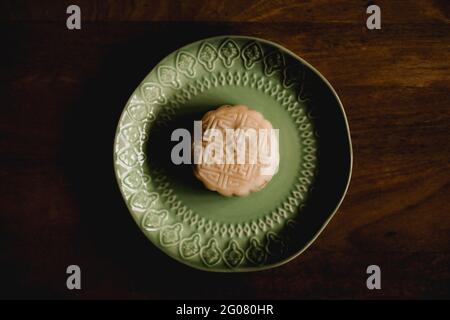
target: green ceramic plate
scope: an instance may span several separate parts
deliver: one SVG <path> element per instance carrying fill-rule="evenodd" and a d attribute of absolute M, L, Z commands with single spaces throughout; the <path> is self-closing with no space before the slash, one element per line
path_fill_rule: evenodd
<path fill-rule="evenodd" d="M 334 214 L 346 193 L 351 174 L 352 154 L 348 126 L 342 105 L 334 90 L 322 75 L 305 61 L 281 46 L 261 39 L 239 36 L 223 36 L 203 40 L 188 45 L 168 55 L 150 72 L 129 99 L 119 121 L 114 146 L 114 166 L 119 187 L 133 218 L 151 242 L 173 258 L 192 267 L 210 271 L 254 271 L 278 266 L 296 257 L 311 244 Z M 175 166 L 170 160 L 171 148 L 177 143 L 170 140 L 172 129 L 183 127 L 192 130 L 194 120 L 200 120 L 204 113 L 223 104 L 243 104 L 262 113 L 280 132 L 280 166 L 278 172 L 264 189 L 245 197 L 224 197 L 203 187 L 202 183 L 196 180 L 189 165 Z"/>

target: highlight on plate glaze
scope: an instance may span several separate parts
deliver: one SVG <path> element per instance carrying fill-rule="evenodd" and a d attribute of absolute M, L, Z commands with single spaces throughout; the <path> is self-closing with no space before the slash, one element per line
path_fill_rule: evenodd
<path fill-rule="evenodd" d="M 270 44 L 249 39 L 237 38 L 210 39 L 190 45 L 175 52 L 162 61 L 146 78 L 131 96 L 120 119 L 114 147 L 116 173 L 121 191 L 135 220 L 139 222 L 141 229 L 153 243 L 160 245 L 167 254 L 191 266 L 217 271 L 231 270 L 244 271 L 270 264 L 275 264 L 287 258 L 294 253 L 287 245 L 296 228 L 296 219 L 308 195 L 316 174 L 317 152 L 317 136 L 314 128 L 313 103 L 304 93 L 304 86 L 308 79 L 305 72 L 305 66 L 299 61 L 287 62 L 286 54 Z M 295 182 L 290 192 L 274 209 L 264 213 L 259 218 L 241 222 L 229 223 L 214 220 L 211 216 L 204 216 L 192 209 L 178 197 L 164 171 L 159 168 L 150 168 L 146 145 L 152 138 L 150 130 L 154 125 L 167 123 L 190 100 L 213 89 L 227 86 L 237 86 L 262 93 L 279 107 L 279 111 L 288 114 L 301 142 L 301 155 L 300 166 L 295 174 Z"/>

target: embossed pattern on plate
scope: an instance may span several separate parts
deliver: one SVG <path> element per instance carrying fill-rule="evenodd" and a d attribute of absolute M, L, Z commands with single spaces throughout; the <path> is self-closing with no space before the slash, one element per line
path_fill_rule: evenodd
<path fill-rule="evenodd" d="M 332 88 L 311 66 L 280 46 L 256 38 L 230 36 L 207 39 L 188 45 L 169 55 L 154 68 L 134 92 L 126 105 L 118 124 L 114 147 L 114 165 L 119 186 L 132 216 L 149 239 L 170 256 L 192 267 L 212 271 L 254 271 L 279 265 L 290 260 L 306 248 L 318 234 L 340 204 L 349 182 L 351 167 L 351 148 L 346 120 L 342 107 Z M 242 199 L 226 199 L 198 186 L 191 178 L 192 172 L 182 171 L 164 160 L 164 153 L 170 152 L 170 129 L 184 119 L 200 120 L 202 113 L 224 104 L 244 104 L 264 114 L 280 132 L 280 171 L 263 190 Z M 314 201 L 314 195 L 323 168 L 328 172 L 329 161 L 319 162 L 323 139 L 326 154 L 334 134 L 338 136 L 342 151 L 337 158 L 343 172 L 337 182 L 336 195 L 324 187 L 323 195 L 329 198 L 330 206 L 315 218 L 312 214 L 318 207 Z M 328 117 L 321 123 L 323 115 L 332 117 L 338 125 L 328 138 Z M 334 112 L 321 112 L 321 108 L 331 108 Z M 322 130 L 327 134 L 322 139 Z"/>

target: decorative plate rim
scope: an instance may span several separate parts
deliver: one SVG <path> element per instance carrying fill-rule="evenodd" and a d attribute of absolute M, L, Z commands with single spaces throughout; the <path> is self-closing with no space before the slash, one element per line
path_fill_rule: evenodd
<path fill-rule="evenodd" d="M 162 252 L 171 258 L 189 267 L 202 271 L 222 273 L 249 272 L 262 271 L 278 267 L 287 263 L 293 260 L 299 256 L 312 245 L 312 244 L 319 236 L 337 212 L 343 201 L 348 191 L 352 175 L 353 165 L 353 150 L 350 130 L 347 117 L 342 102 L 331 83 L 318 70 L 305 60 L 290 50 L 275 42 L 257 37 L 231 34 L 210 37 L 187 43 L 164 56 L 161 60 L 154 65 L 139 84 L 135 90 L 139 89 L 145 81 L 145 78 L 161 64 L 167 57 L 188 46 L 200 45 L 203 43 L 214 41 L 220 39 L 238 39 L 249 40 L 269 45 L 299 61 L 323 81 L 323 82 L 331 92 L 339 107 L 345 125 L 346 137 L 348 144 L 348 171 L 345 178 L 345 185 L 339 198 L 334 208 L 321 225 L 314 233 L 314 235 L 304 244 L 302 248 L 290 255 L 275 262 L 257 266 L 248 266 L 239 269 L 229 268 L 207 268 L 209 267 L 188 263 L 177 255 L 167 254 L 162 247 L 158 245 L 144 233 L 147 239 Z M 113 143 L 113 166 L 115 178 L 122 197 L 132 218 L 141 232 L 143 232 L 139 222 L 132 215 L 133 210 L 121 187 L 122 183 L 118 174 L 117 166 L 116 162 L 117 158 L 116 145 L 116 140 L 120 132 L 120 126 L 117 125 L 115 132 Z M 124 107 L 119 117 L 118 124 L 127 111 L 126 107 Z M 133 97 L 132 93 L 124 105 L 127 106 Z M 193 237 L 195 233 L 186 238 Z M 215 238 L 211 238 L 210 241 Z"/>

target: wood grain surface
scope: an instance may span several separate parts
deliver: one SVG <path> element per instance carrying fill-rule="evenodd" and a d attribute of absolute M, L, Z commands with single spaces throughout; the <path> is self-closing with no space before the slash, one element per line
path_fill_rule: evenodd
<path fill-rule="evenodd" d="M 1 73 L 2 95 L 0 126 L 0 298 L 142 298 L 159 299 L 182 298 L 259 298 L 268 299 L 355 298 L 386 299 L 405 298 L 450 298 L 450 96 L 450 2 L 446 0 L 432 1 L 290 1 L 100 1 L 2 1 L 0 5 Z M 303 255 L 286 265 L 272 270 L 246 274 L 212 274 L 191 269 L 172 260 L 149 243 L 130 218 L 115 181 L 112 164 L 112 144 L 118 118 L 129 95 L 156 63 L 168 53 L 192 41 L 223 34 L 240 34 L 260 37 L 277 42 L 305 59 L 322 72 L 339 94 L 347 113 L 353 143 L 354 163 L 351 185 L 341 208 L 318 239 Z M 365 26 L 366 8 L 371 2 L 380 5 L 382 14 L 382 30 L 368 31 Z M 68 31 L 65 25 L 67 5 L 75 3 L 82 8 L 82 30 Z M 82 291 L 66 290 L 66 266 L 77 263 L 82 269 Z M 380 265 L 382 272 L 382 290 L 366 289 L 366 267 L 372 264 Z"/>

